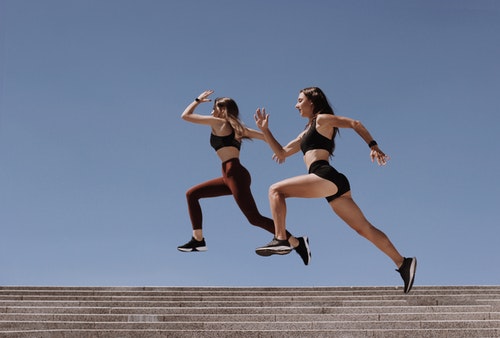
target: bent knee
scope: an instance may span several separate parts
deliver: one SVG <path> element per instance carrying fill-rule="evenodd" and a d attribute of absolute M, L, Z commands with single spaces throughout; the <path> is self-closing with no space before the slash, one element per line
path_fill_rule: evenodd
<path fill-rule="evenodd" d="M 280 190 L 280 186 L 277 184 L 272 184 L 269 189 L 268 193 L 269 199 L 277 199 L 284 198 L 284 193 Z"/>
<path fill-rule="evenodd" d="M 186 192 L 185 196 L 186 195 L 187 200 L 198 200 L 200 197 L 196 190 L 194 189 L 190 189 Z"/>

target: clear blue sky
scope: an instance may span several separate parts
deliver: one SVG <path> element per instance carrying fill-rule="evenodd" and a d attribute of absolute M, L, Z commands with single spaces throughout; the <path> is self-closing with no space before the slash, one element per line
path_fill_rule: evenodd
<path fill-rule="evenodd" d="M 370 221 L 388 235 L 403 255 L 419 257 L 416 285 L 500 284 L 499 174 L 500 170 L 500 2 L 494 0 L 274 1 L 48 0 L 0 0 L 0 285 L 227 286 L 380 286 L 402 285 L 393 263 L 370 243 L 349 229 L 332 211 L 323 199 L 291 199 L 288 204 L 288 228 L 296 235 L 309 235 L 313 261 L 306 268 L 297 254 L 262 258 L 253 249 L 271 240 L 270 234 L 249 225 L 230 196 L 202 201 L 208 252 L 191 254 L 178 252 L 176 247 L 190 239 L 191 230 L 184 192 L 195 184 L 220 175 L 220 162 L 208 144 L 209 128 L 180 120 L 181 111 L 204 89 L 215 89 L 215 96 L 230 96 L 238 102 L 244 122 L 254 128 L 253 115 L 257 107 L 265 107 L 271 115 L 270 126 L 278 140 L 286 144 L 303 129 L 305 121 L 294 108 L 299 89 L 312 85 L 322 87 L 338 113 L 361 120 L 391 159 L 385 168 L 370 163 L 368 146 L 351 130 L 342 130 L 332 164 L 350 178 L 354 197 Z M 270 215 L 267 191 L 272 182 L 307 172 L 299 153 L 280 166 L 271 160 L 272 153 L 265 143 L 258 140 L 243 144 L 241 160 L 252 174 L 252 189 L 261 213 Z M 197 112 L 210 113 L 210 105 L 202 105 Z"/>

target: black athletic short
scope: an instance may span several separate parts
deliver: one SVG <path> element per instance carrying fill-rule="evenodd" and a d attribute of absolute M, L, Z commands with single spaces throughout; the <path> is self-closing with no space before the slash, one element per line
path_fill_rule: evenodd
<path fill-rule="evenodd" d="M 350 191 L 350 185 L 348 180 L 346 176 L 339 172 L 329 164 L 329 162 L 325 160 L 319 160 L 311 164 L 309 168 L 309 172 L 318 176 L 322 178 L 330 181 L 336 185 L 338 189 L 337 193 L 333 195 L 325 197 L 327 201 L 330 202 L 335 199 L 347 192 Z"/>

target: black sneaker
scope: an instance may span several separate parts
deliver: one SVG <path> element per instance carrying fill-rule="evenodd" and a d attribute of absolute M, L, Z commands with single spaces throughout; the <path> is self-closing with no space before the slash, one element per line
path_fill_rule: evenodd
<path fill-rule="evenodd" d="M 299 245 L 295 248 L 294 248 L 298 254 L 299 254 L 303 261 L 305 265 L 308 265 L 311 259 L 311 254 L 309 245 L 309 241 L 307 236 L 303 236 L 305 237 L 300 237 L 296 239 L 299 241 Z"/>
<path fill-rule="evenodd" d="M 404 258 L 404 262 L 403 263 L 399 269 L 396 269 L 400 274 L 404 282 L 404 294 L 409 293 L 413 285 L 417 265 L 417 261 L 415 257 L 411 258 Z"/>
<path fill-rule="evenodd" d="M 204 237 L 201 241 L 197 241 L 193 236 L 192 239 L 187 243 L 181 246 L 176 247 L 178 250 L 184 252 L 200 252 L 207 251 L 207 248 Z"/>
<path fill-rule="evenodd" d="M 273 238 L 271 242 L 264 246 L 260 247 L 255 250 L 258 255 L 265 256 L 269 256 L 275 254 L 285 255 L 291 252 L 293 248 L 288 241 L 289 240 L 278 240 L 277 238 Z"/>

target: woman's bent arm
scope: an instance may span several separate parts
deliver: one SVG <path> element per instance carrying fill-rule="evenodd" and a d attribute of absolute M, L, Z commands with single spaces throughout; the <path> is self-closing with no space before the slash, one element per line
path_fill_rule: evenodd
<path fill-rule="evenodd" d="M 182 119 L 189 122 L 201 124 L 212 125 L 216 122 L 220 122 L 220 119 L 212 116 L 196 114 L 194 112 L 196 108 L 200 103 L 212 101 L 207 97 L 214 92 L 211 90 L 207 90 L 202 93 L 192 102 L 187 106 L 181 115 Z"/>

